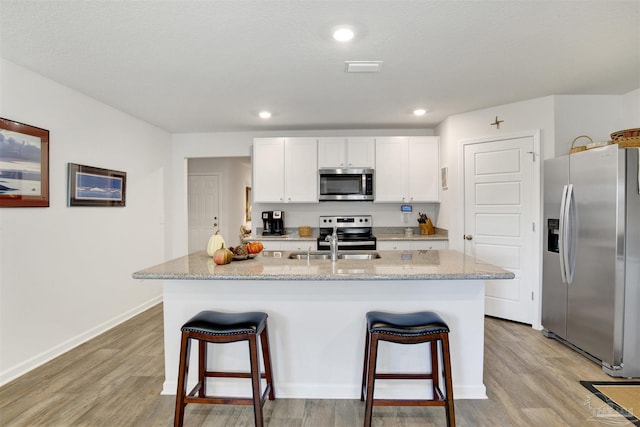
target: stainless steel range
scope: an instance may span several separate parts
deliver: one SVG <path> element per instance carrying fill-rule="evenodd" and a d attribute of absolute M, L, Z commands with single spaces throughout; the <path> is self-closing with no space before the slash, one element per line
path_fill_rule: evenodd
<path fill-rule="evenodd" d="M 372 233 L 372 216 L 368 215 L 360 216 L 320 216 L 319 221 L 319 236 L 317 240 L 317 250 L 329 250 L 331 244 L 325 239 L 332 234 L 335 226 L 338 238 L 338 250 L 376 250 L 377 241 L 375 236 Z"/>

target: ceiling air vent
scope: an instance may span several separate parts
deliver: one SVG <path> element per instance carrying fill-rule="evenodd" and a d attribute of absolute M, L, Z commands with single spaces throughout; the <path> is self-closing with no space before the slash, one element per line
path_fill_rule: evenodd
<path fill-rule="evenodd" d="M 345 61 L 345 71 L 348 73 L 375 73 L 381 71 L 383 61 Z"/>

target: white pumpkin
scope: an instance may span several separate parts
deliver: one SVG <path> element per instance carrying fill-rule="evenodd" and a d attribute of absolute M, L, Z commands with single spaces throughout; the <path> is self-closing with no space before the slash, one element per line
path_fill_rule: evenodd
<path fill-rule="evenodd" d="M 209 256 L 213 256 L 216 251 L 217 250 L 226 247 L 225 242 L 222 236 L 220 235 L 219 234 L 219 229 L 215 234 L 211 236 L 208 242 L 207 248 L 207 252 Z"/>

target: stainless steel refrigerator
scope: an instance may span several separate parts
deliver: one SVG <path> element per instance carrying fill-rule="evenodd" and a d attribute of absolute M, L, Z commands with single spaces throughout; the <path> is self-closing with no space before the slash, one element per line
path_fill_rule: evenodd
<path fill-rule="evenodd" d="M 620 149 L 616 144 L 544 161 L 544 225 L 542 315 L 543 333 L 547 336 L 559 339 L 602 365 L 604 371 L 614 377 L 640 377 L 640 198 L 638 149 Z"/>

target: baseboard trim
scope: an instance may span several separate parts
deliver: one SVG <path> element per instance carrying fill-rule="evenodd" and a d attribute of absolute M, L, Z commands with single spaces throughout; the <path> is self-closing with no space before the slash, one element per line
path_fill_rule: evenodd
<path fill-rule="evenodd" d="M 121 314 L 91 329 L 57 345 L 48 350 L 37 355 L 5 371 L 0 373 L 0 386 L 4 385 L 76 347 L 124 322 L 150 308 L 162 302 L 162 295 L 159 295 Z"/>

